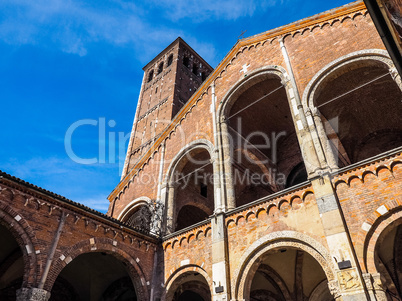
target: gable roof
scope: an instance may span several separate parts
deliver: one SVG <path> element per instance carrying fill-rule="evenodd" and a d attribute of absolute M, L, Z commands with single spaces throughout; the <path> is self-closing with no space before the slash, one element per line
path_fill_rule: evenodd
<path fill-rule="evenodd" d="M 237 42 L 223 59 L 187 102 L 161 134 L 151 147 L 140 159 L 136 164 L 125 176 L 109 195 L 108 198 L 110 202 L 116 199 L 131 179 L 139 172 L 146 162 L 148 162 L 161 146 L 164 140 L 168 138 L 170 133 L 179 125 L 181 120 L 185 118 L 186 114 L 190 111 L 207 91 L 210 86 L 240 49 L 265 40 L 277 37 L 284 37 L 291 33 L 301 29 L 307 28 L 326 21 L 338 18 L 356 12 L 366 9 L 364 2 L 360 0 L 312 16 L 262 33 L 253 36 L 238 40 Z"/>

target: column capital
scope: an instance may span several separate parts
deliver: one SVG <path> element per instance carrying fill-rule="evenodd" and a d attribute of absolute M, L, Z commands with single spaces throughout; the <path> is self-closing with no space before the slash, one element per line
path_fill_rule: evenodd
<path fill-rule="evenodd" d="M 16 300 L 19 301 L 48 301 L 50 297 L 50 292 L 47 291 L 43 289 L 35 288 L 22 288 L 17 290 L 17 296 Z"/>

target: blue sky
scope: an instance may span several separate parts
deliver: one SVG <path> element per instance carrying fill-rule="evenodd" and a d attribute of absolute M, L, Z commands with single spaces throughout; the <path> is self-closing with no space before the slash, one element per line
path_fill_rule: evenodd
<path fill-rule="evenodd" d="M 125 147 L 118 147 L 116 142 L 119 133 L 126 135 L 130 133 L 142 78 L 142 67 L 180 35 L 191 46 L 214 68 L 236 42 L 242 31 L 247 30 L 244 38 L 345 4 L 350 1 L 295 0 L 241 1 L 152 0 L 148 1 L 22 0 L 1 0 L 0 5 L 0 94 L 2 115 L 0 119 L 0 169 L 22 179 L 103 212 L 107 211 L 108 203 L 106 198 L 120 180 L 119 161 L 124 161 Z M 71 126 L 80 125 L 71 135 L 71 149 L 77 157 L 69 156 L 65 148 L 65 136 Z M 105 135 L 99 133 L 99 128 L 105 128 Z M 81 161 L 76 158 L 93 159 Z"/>

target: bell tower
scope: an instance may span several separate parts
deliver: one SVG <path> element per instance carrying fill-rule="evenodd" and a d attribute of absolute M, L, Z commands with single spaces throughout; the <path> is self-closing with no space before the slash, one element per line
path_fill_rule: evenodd
<path fill-rule="evenodd" d="M 122 179 L 127 174 L 139 159 L 149 148 L 183 106 L 213 70 L 213 68 L 182 39 L 179 37 L 159 54 L 143 68 L 144 74 L 128 148 L 122 175 Z"/>

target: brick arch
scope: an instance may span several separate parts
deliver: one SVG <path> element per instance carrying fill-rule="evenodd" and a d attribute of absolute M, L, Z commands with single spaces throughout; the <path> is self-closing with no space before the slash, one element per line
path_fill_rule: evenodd
<path fill-rule="evenodd" d="M 394 226 L 402 223 L 402 200 L 392 200 L 380 206 L 363 222 L 361 227 L 357 236 L 356 251 L 360 264 L 368 273 L 375 274 L 377 273 L 374 254 L 376 245 L 380 236 L 387 227 L 393 223 Z"/>
<path fill-rule="evenodd" d="M 124 220 L 126 216 L 130 214 L 132 210 L 138 207 L 138 206 L 150 204 L 151 203 L 151 199 L 149 197 L 143 196 L 138 198 L 137 198 L 129 203 L 127 206 L 125 206 L 118 216 L 117 219 L 120 220 Z"/>
<path fill-rule="evenodd" d="M 237 98 L 241 94 L 253 85 L 268 78 L 278 78 L 285 82 L 289 80 L 286 70 L 280 66 L 270 66 L 272 65 L 259 68 L 251 72 L 245 77 L 236 82 L 228 91 L 222 99 L 218 108 L 217 113 L 220 119 L 225 118 L 225 116 L 230 110 Z"/>
<path fill-rule="evenodd" d="M 22 287 L 36 287 L 38 281 L 40 277 L 41 270 L 38 264 L 41 260 L 41 255 L 36 254 L 35 250 L 39 247 L 35 232 L 20 212 L 19 214 L 2 200 L 0 200 L 0 224 L 6 227 L 10 231 L 17 242 L 23 254 L 24 271 Z"/>
<path fill-rule="evenodd" d="M 395 67 L 387 52 L 387 51 L 379 49 L 367 49 L 365 50 L 357 51 L 343 56 L 335 60 L 328 64 L 319 71 L 310 81 L 306 87 L 303 94 L 302 99 L 302 105 L 305 110 L 309 108 L 314 110 L 314 106 L 313 102 L 316 90 L 325 79 L 333 72 L 349 64 L 368 60 L 375 61 L 388 67 L 392 74 Z M 400 88 L 402 89 L 402 84 L 401 79 L 399 75 L 394 75 L 394 79 Z"/>
<path fill-rule="evenodd" d="M 77 257 L 82 254 L 98 252 L 104 252 L 113 256 L 117 259 L 125 263 L 128 269 L 128 273 L 133 283 L 137 296 L 138 300 L 149 300 L 149 293 L 146 284 L 147 280 L 142 268 L 136 260 L 130 253 L 133 253 L 133 250 L 124 244 L 118 243 L 115 247 L 114 240 L 107 238 L 94 238 L 95 244 L 91 244 L 90 240 L 84 240 L 62 251 L 63 258 L 59 256 L 52 266 L 52 272 L 49 276 L 44 286 L 44 289 L 50 292 L 58 276 L 65 267 Z"/>
<path fill-rule="evenodd" d="M 231 286 L 235 299 L 247 299 L 250 293 L 251 281 L 258 267 L 258 260 L 262 255 L 271 250 L 283 247 L 290 247 L 302 250 L 311 255 L 321 266 L 327 278 L 328 282 L 336 279 L 335 276 L 333 261 L 327 249 L 322 244 L 305 234 L 294 231 L 280 231 L 271 233 L 255 241 L 243 254 L 240 260 L 240 264 L 234 272 Z"/>
<path fill-rule="evenodd" d="M 215 147 L 214 146 L 209 140 L 205 139 L 197 139 L 184 146 L 175 156 L 171 161 L 171 162 L 166 172 L 164 181 L 165 185 L 169 183 L 173 174 L 173 172 L 177 169 L 178 165 L 183 158 L 192 151 L 198 148 L 204 149 L 208 151 L 212 160 L 215 159 L 214 154 Z"/>
<path fill-rule="evenodd" d="M 170 301 L 173 295 L 176 290 L 180 285 L 179 278 L 184 275 L 188 273 L 196 272 L 203 276 L 204 279 L 207 283 L 210 290 L 211 295 L 212 297 L 213 288 L 213 284 L 212 280 L 206 271 L 201 267 L 197 265 L 188 265 L 181 267 L 172 273 L 166 281 L 164 286 L 165 288 L 163 292 L 161 300 Z"/>
<path fill-rule="evenodd" d="M 207 139 L 198 139 L 191 142 L 182 148 L 171 161 L 166 173 L 164 177 L 164 182 L 163 187 L 169 188 L 165 190 L 165 195 L 167 200 L 166 217 L 166 226 L 169 231 L 174 231 L 177 217 L 178 213 L 178 209 L 175 202 L 176 196 L 175 197 L 177 185 L 174 181 L 174 173 L 177 171 L 181 171 L 184 167 L 190 161 L 186 160 L 186 156 L 195 151 L 199 150 L 208 152 L 212 164 L 212 168 L 215 173 L 216 165 L 214 162 L 216 158 L 214 145 Z M 196 207 L 201 208 L 199 202 Z"/>

